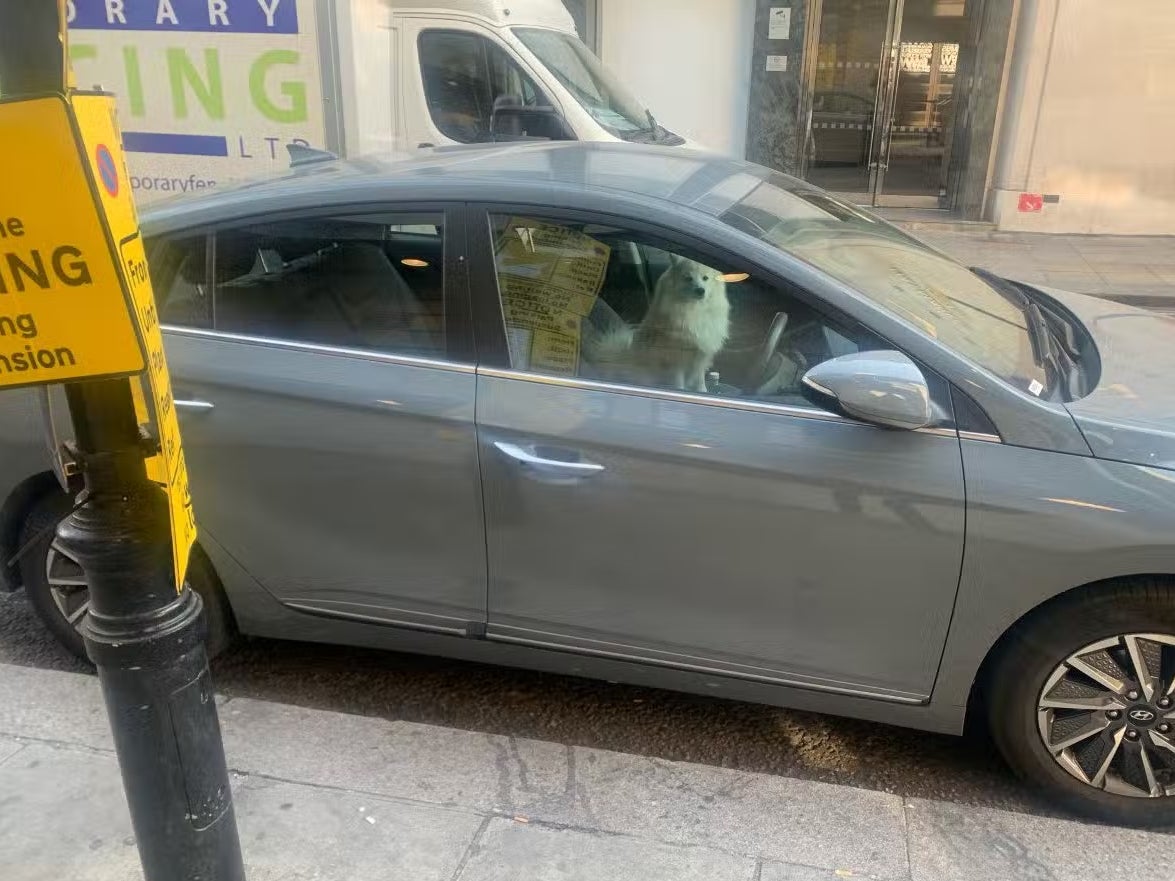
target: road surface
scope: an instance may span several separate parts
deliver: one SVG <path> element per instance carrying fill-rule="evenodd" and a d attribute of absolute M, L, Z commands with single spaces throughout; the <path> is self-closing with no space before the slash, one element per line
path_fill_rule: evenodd
<path fill-rule="evenodd" d="M 981 730 L 958 738 L 829 716 L 560 676 L 371 650 L 260 640 L 244 640 L 212 665 L 217 689 L 226 694 L 362 715 L 426 723 L 855 786 L 896 794 L 1055 815 L 1041 800 L 1026 791 L 1008 771 Z M 0 595 L 0 663 L 83 672 L 87 668 L 59 647 L 42 627 L 21 593 Z"/>

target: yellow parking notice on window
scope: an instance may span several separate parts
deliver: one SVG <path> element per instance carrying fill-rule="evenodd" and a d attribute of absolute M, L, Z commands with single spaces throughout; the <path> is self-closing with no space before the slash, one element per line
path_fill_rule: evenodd
<path fill-rule="evenodd" d="M 611 253 L 610 247 L 585 234 L 559 225 L 519 217 L 511 218 L 497 245 L 496 258 L 512 365 L 518 369 L 531 369 L 574 376 L 579 368 L 582 321 L 592 312 L 603 284 Z"/>
<path fill-rule="evenodd" d="M 169 500 L 176 588 L 182 588 L 196 533 L 183 451 L 156 307 L 112 99 L 107 93 L 72 93 L 68 100 L 60 95 L 0 103 L 0 324 L 0 388 L 142 374 L 147 393 L 143 395 L 160 441 L 160 452 L 146 463 L 150 477 L 166 490 Z"/>
<path fill-rule="evenodd" d="M 74 93 L 70 99 L 82 143 L 84 156 L 92 178 L 99 184 L 96 188 L 114 246 L 122 280 L 130 298 L 146 356 L 146 385 L 160 444 L 160 453 L 147 463 L 150 476 L 167 489 L 169 500 L 176 587 L 182 587 L 196 530 L 178 421 L 146 255 L 125 164 L 113 97 L 106 93 Z"/>
<path fill-rule="evenodd" d="M 130 307 L 128 292 L 123 287 L 87 169 L 79 160 L 80 142 L 65 98 L 53 97 L 0 103 L 0 309 L 0 388 L 134 374 L 145 369 L 145 355 Z"/>

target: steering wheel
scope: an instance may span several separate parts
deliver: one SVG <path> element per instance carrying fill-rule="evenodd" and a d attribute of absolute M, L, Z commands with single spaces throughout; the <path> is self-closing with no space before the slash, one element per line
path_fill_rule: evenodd
<path fill-rule="evenodd" d="M 752 388 L 756 388 L 767 382 L 776 371 L 772 363 L 772 359 L 778 348 L 789 319 L 788 313 L 782 312 L 777 312 L 759 349 L 750 361 L 746 375 L 750 381 L 747 385 Z"/>

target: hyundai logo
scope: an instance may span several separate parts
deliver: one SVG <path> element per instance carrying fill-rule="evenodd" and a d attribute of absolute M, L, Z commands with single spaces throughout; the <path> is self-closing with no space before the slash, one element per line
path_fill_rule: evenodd
<path fill-rule="evenodd" d="M 1138 708 L 1131 710 L 1128 714 L 1129 718 L 1134 721 L 1143 724 L 1148 723 L 1154 720 L 1156 715 L 1153 711 L 1143 708 Z"/>

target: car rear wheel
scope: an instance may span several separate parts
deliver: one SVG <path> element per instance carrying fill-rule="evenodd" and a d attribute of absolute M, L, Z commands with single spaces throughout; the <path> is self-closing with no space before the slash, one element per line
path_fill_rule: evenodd
<path fill-rule="evenodd" d="M 1011 635 L 994 668 L 988 695 L 989 721 L 994 738 L 1011 767 L 1071 810 L 1111 822 L 1140 826 L 1175 826 L 1175 589 L 1162 582 L 1136 582 L 1110 585 L 1064 600 L 1036 615 Z"/>
<path fill-rule="evenodd" d="M 31 606 L 54 637 L 73 654 L 89 662 L 80 630 L 88 613 L 90 601 L 89 590 L 82 567 L 59 544 L 54 527 L 71 511 L 72 498 L 60 492 L 53 492 L 36 502 L 25 523 L 21 535 L 21 547 L 25 549 L 21 561 L 22 580 Z M 193 552 L 188 577 L 189 585 L 202 596 L 208 628 L 207 650 L 209 658 L 215 657 L 230 645 L 236 632 L 232 616 L 214 571 L 200 553 Z"/>

